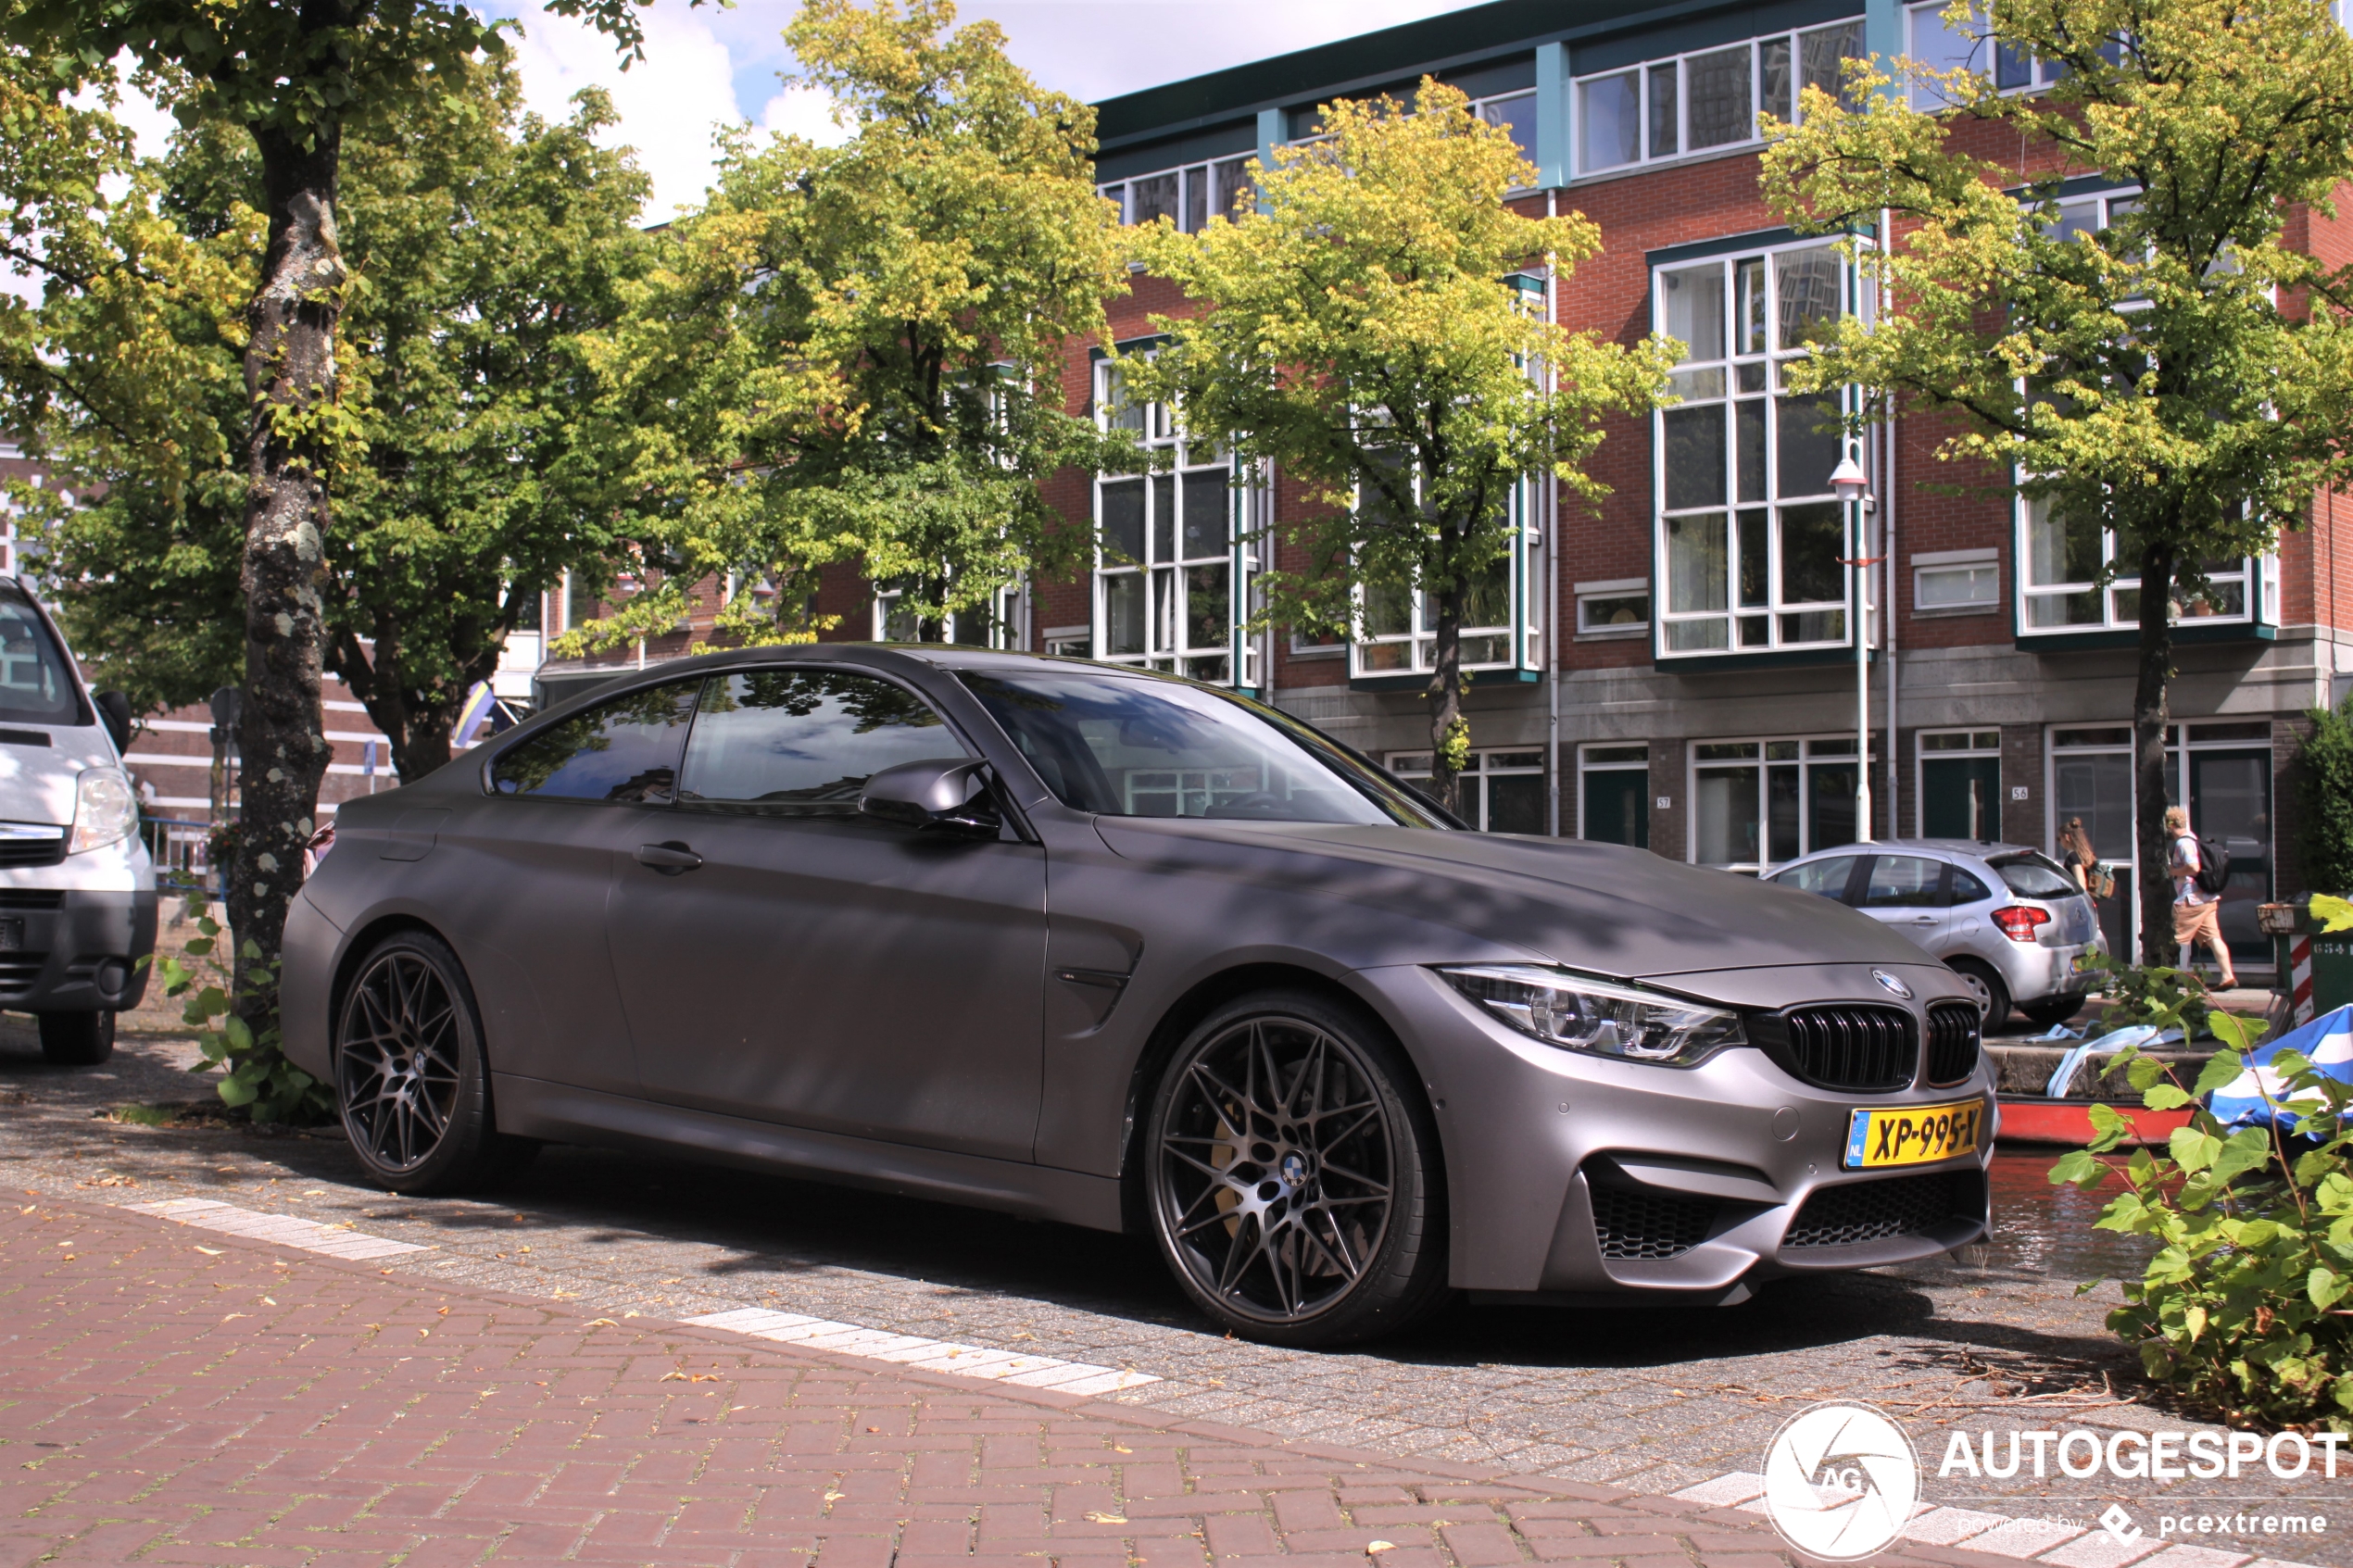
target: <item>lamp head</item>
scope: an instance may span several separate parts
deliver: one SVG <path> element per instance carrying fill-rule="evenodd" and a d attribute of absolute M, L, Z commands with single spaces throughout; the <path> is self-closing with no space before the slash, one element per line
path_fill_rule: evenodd
<path fill-rule="evenodd" d="M 1862 498 L 1869 486 L 1868 475 L 1857 462 L 1850 446 L 1843 451 L 1840 462 L 1829 477 L 1829 484 L 1842 502 L 1852 503 Z"/>

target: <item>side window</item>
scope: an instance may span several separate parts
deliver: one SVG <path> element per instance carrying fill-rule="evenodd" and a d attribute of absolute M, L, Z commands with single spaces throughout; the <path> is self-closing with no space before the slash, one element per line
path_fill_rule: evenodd
<path fill-rule="evenodd" d="M 1993 895 L 1982 881 L 1969 872 L 1956 866 L 1951 870 L 1952 881 L 1948 895 L 1948 902 L 1956 907 L 1978 903 L 1991 898 Z"/>
<path fill-rule="evenodd" d="M 536 734 L 502 753 L 490 766 L 491 785 L 497 795 L 656 805 L 670 804 L 675 788 L 679 759 L 702 679 L 639 690 L 596 706 Z"/>
<path fill-rule="evenodd" d="M 1778 884 L 1839 900 L 1844 898 L 1856 857 L 1840 856 L 1798 865 L 1778 874 L 1772 880 Z"/>
<path fill-rule="evenodd" d="M 1943 903 L 1943 880 L 1946 866 L 1942 862 L 1911 856 L 1882 855 L 1875 858 L 1861 903 L 1867 908 L 1941 907 Z"/>
<path fill-rule="evenodd" d="M 680 798 L 683 803 L 747 805 L 798 814 L 854 813 L 863 784 L 874 773 L 903 762 L 970 755 L 936 712 L 912 693 L 889 682 L 863 674 L 834 671 L 774 669 L 736 673 L 711 680 L 704 691 L 686 757 Z"/>

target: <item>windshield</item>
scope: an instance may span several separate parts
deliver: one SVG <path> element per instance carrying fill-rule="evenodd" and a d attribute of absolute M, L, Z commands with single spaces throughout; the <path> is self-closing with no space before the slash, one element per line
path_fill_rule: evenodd
<path fill-rule="evenodd" d="M 2082 896 L 2083 889 L 2056 863 L 2038 854 L 2031 852 L 1987 862 L 2000 876 L 2011 891 L 2018 897 L 2046 899 Z"/>
<path fill-rule="evenodd" d="M 34 608 L 17 592 L 0 588 L 0 720 L 70 726 L 84 722 L 73 678 L 57 646 Z"/>
<path fill-rule="evenodd" d="M 963 671 L 963 679 L 1064 806 L 1104 815 L 1441 826 L 1442 821 L 1387 774 L 1306 727 L 1266 707 L 1201 687 L 1142 677 L 1018 671 Z"/>

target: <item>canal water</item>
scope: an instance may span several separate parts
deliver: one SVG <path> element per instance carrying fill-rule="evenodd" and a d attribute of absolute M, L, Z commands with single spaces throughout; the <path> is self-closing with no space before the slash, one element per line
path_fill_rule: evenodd
<path fill-rule="evenodd" d="M 2091 1192 L 2048 1181 L 2049 1169 L 2067 1152 L 2063 1148 L 1998 1148 L 1991 1171 L 1993 1225 L 1985 1262 L 1993 1267 L 2049 1275 L 2056 1281 L 2075 1283 L 2095 1279 L 2137 1277 L 2155 1245 L 2146 1237 L 2093 1228 L 2107 1202 L 2125 1189 L 2120 1177 L 2110 1175 Z"/>

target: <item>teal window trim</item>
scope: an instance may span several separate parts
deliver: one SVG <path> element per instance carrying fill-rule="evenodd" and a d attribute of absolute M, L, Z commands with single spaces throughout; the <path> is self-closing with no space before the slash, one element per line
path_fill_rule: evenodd
<path fill-rule="evenodd" d="M 1554 42 L 1539 45 L 1536 56 L 1537 113 L 1535 162 L 1540 188 L 1554 188 L 1567 183 L 1570 168 L 1570 59 L 1566 43 Z"/>

